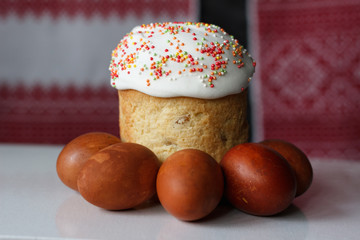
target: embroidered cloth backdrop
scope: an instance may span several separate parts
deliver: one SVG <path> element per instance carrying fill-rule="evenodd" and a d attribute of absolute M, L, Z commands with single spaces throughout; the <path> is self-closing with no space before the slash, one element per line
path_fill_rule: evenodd
<path fill-rule="evenodd" d="M 248 2 L 249 21 L 251 52 L 257 61 L 257 71 L 251 87 L 252 98 L 254 137 L 255 141 L 267 138 L 276 138 L 288 140 L 295 143 L 309 155 L 318 157 L 352 159 L 360 160 L 360 0 L 257 0 Z"/>
<path fill-rule="evenodd" d="M 0 142 L 65 143 L 83 133 L 91 131 L 105 131 L 118 135 L 118 102 L 116 92 L 109 85 L 108 66 L 111 52 L 121 38 L 135 25 L 153 22 L 184 20 L 195 21 L 199 19 L 199 0 L 139 0 L 103 1 L 67 0 L 57 1 L 35 0 L 2 0 L 0 4 Z M 254 142 L 266 138 L 281 138 L 295 143 L 311 157 L 360 159 L 360 6 L 359 0 L 252 0 L 247 2 L 249 49 L 257 62 L 257 70 L 250 87 L 253 136 Z"/>
<path fill-rule="evenodd" d="M 117 1 L 105 0 L 98 1 L 72 0 L 51 1 L 43 0 L 0 0 L 0 142 L 35 143 L 66 143 L 81 134 L 92 131 L 105 131 L 119 136 L 118 117 L 118 104 L 117 93 L 110 85 L 110 74 L 108 70 L 111 53 L 123 36 L 131 30 L 134 26 L 152 22 L 175 21 L 197 21 L 199 16 L 199 5 L 198 0 L 121 0 Z"/>

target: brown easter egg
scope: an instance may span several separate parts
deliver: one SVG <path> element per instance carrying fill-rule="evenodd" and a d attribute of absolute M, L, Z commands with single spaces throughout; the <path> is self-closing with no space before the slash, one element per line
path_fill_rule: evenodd
<path fill-rule="evenodd" d="M 287 161 L 279 154 L 270 148 L 260 144 L 254 143 L 244 143 L 234 147 L 227 152 L 221 161 L 220 164 L 224 172 L 225 182 L 225 195 L 231 204 L 240 210 L 253 215 L 263 216 L 274 215 L 286 209 L 292 202 L 295 196 L 296 190 L 296 181 L 294 173 Z"/>
<path fill-rule="evenodd" d="M 313 170 L 311 164 L 309 160 L 303 151 L 301 151 L 298 147 L 291 143 L 283 140 L 273 139 L 268 139 L 259 143 L 269 147 L 273 149 L 282 155 L 288 162 L 294 170 L 297 182 L 297 188 L 296 197 L 302 195 L 310 186 L 312 182 L 313 176 Z"/>
<path fill-rule="evenodd" d="M 148 200 L 156 193 L 156 178 L 160 163 L 155 154 L 147 148 L 141 145 L 133 143 L 117 143 L 101 150 L 88 159 L 79 174 L 77 183 L 80 194 L 89 202 L 98 207 L 110 210 L 121 210 L 135 207 Z"/>
<path fill-rule="evenodd" d="M 223 192 L 223 176 L 220 165 L 209 155 L 202 151 L 194 149 L 184 149 L 174 153 L 167 158 L 160 168 L 157 179 L 157 189 L 158 197 L 163 207 L 172 215 L 181 220 L 188 221 L 192 221 L 200 219 L 211 213 L 216 207 L 222 198 Z"/>
<path fill-rule="evenodd" d="M 75 190 L 78 190 L 77 186 L 77 182 L 78 174 L 81 169 L 86 161 L 94 154 L 100 150 L 113 144 L 121 142 L 119 138 L 107 133 L 101 132 L 91 132 L 79 136 L 68 143 L 62 150 L 59 155 L 57 159 L 56 168 L 58 176 L 63 183 L 67 186 Z"/>

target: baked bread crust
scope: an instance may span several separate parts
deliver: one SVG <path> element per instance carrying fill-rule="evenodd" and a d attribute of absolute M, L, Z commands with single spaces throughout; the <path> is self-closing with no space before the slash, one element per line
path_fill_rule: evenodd
<path fill-rule="evenodd" d="M 123 142 L 132 142 L 144 145 L 153 151 L 163 163 L 170 154 L 182 149 L 193 148 L 207 152 L 219 162 L 227 151 L 234 146 L 248 141 L 247 104 L 247 89 L 241 93 L 232 95 L 217 99 L 201 99 L 185 97 L 164 98 L 154 97 L 135 90 L 118 90 L 119 100 L 119 113 L 120 137 Z"/>

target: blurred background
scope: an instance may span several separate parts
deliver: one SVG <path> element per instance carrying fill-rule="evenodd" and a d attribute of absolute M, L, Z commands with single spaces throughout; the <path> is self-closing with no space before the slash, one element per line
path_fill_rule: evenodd
<path fill-rule="evenodd" d="M 310 157 L 318 157 L 326 159 L 360 159 L 360 2 L 356 0 L 265 0 L 242 1 L 236 0 L 92 0 L 0 0 L 0 143 L 23 143 L 64 144 L 81 134 L 92 131 L 103 131 L 118 135 L 118 105 L 117 92 L 111 87 L 108 69 L 111 52 L 123 36 L 135 26 L 145 23 L 169 21 L 202 21 L 218 25 L 237 38 L 250 52 L 257 62 L 256 72 L 250 85 L 249 110 L 249 119 L 251 126 L 251 141 L 258 141 L 268 138 L 278 138 L 292 142 L 303 150 Z"/>

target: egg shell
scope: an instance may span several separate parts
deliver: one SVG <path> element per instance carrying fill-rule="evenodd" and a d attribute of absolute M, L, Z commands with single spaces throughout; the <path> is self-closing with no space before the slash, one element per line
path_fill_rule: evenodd
<path fill-rule="evenodd" d="M 83 166 L 86 161 L 94 154 L 100 150 L 113 144 L 121 142 L 121 140 L 117 137 L 108 133 L 102 132 L 91 132 L 79 136 L 74 139 L 67 144 L 62 150 L 59 155 L 57 159 L 56 168 L 58 176 L 63 183 L 67 186 L 74 190 L 78 190 L 77 185 L 77 180 L 79 172 Z"/>
<path fill-rule="evenodd" d="M 160 163 L 155 154 L 147 148 L 141 145 L 133 143 L 117 143 L 101 150 L 92 156 L 85 164 L 79 174 L 77 183 L 80 194 L 89 202 L 98 207 L 110 210 L 121 210 L 135 207 L 150 199 L 156 192 L 156 178 Z"/>
<path fill-rule="evenodd" d="M 192 221 L 200 219 L 211 213 L 216 207 L 222 198 L 224 186 L 223 174 L 220 165 L 209 155 L 202 151 L 194 149 L 185 149 L 176 152 L 169 156 L 162 165 L 159 170 L 156 182 L 158 197 L 162 205 L 167 211 L 178 219 L 186 221 Z"/>
<path fill-rule="evenodd" d="M 309 160 L 303 151 L 301 151 L 298 147 L 291 143 L 283 140 L 275 139 L 268 139 L 259 143 L 269 147 L 273 149 L 283 156 L 288 162 L 294 170 L 297 182 L 297 187 L 296 198 L 306 192 L 311 185 L 313 177 L 313 170 L 311 164 Z"/>
<path fill-rule="evenodd" d="M 267 216 L 276 214 L 286 209 L 292 202 L 295 196 L 296 190 L 296 181 L 294 173 L 287 161 L 279 154 L 270 148 L 260 144 L 254 143 L 244 143 L 234 147 L 227 152 L 220 163 L 224 172 L 225 180 L 225 195 L 229 202 L 240 210 L 250 214 L 261 216 Z"/>

